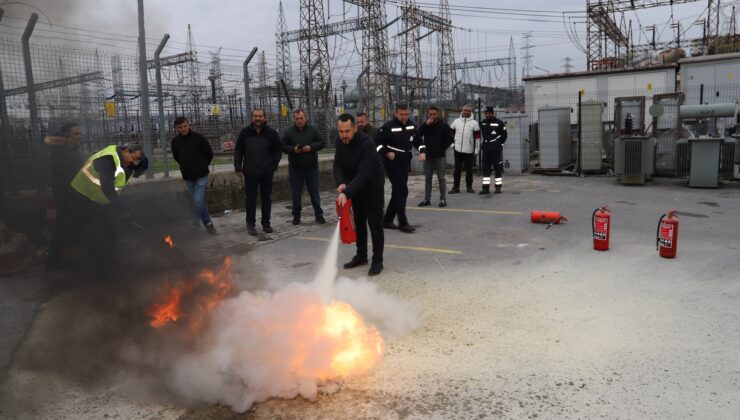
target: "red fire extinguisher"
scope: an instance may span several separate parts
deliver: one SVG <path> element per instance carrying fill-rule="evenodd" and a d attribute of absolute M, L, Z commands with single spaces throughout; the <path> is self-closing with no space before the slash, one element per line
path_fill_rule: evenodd
<path fill-rule="evenodd" d="M 607 206 L 604 206 L 595 210 L 592 216 L 592 224 L 593 246 L 595 250 L 604 251 L 609 250 L 610 230 L 610 211 Z"/>
<path fill-rule="evenodd" d="M 357 238 L 351 199 L 348 199 L 345 205 L 341 206 L 337 200 L 336 204 L 336 208 L 339 221 L 340 233 L 341 241 L 346 244 L 350 244 L 355 242 Z"/>
<path fill-rule="evenodd" d="M 663 214 L 659 220 L 657 232 L 656 246 L 659 251 L 660 256 L 666 258 L 674 258 L 677 253 L 677 245 L 679 220 L 676 215 L 677 211 L 673 210 L 664 215 Z"/>
<path fill-rule="evenodd" d="M 551 225 L 554 224 L 560 224 L 568 221 L 558 212 L 553 211 L 537 210 L 531 210 L 531 223 L 546 223 Z"/>

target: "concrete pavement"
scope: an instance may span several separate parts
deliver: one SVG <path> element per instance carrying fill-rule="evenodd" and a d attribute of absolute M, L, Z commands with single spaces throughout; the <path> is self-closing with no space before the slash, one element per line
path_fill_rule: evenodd
<path fill-rule="evenodd" d="M 186 407 L 129 396 L 114 379 L 92 388 L 14 362 L 0 385 L 0 417 L 50 418 L 204 418 L 735 418 L 740 410 L 740 267 L 738 252 L 740 245 L 740 185 L 730 183 L 717 190 L 688 189 L 682 180 L 656 178 L 654 186 L 621 186 L 608 176 L 583 178 L 525 176 L 505 178 L 504 195 L 483 197 L 465 193 L 448 196 L 449 208 L 413 208 L 422 198 L 423 178 L 410 178 L 409 218 L 418 231 L 411 235 L 386 230 L 385 271 L 373 280 L 384 291 L 418 307 L 421 327 L 409 335 L 389 341 L 384 359 L 366 376 L 347 383 L 338 392 L 319 396 L 318 400 L 269 400 L 238 416 L 221 406 Z M 335 222 L 320 226 L 311 223 L 293 228 L 287 203 L 275 203 L 273 223 L 277 233 L 261 238 L 247 237 L 242 213 L 233 212 L 216 220 L 220 235 L 184 238 L 182 247 L 196 259 L 221 258 L 226 254 L 243 254 L 236 266 L 243 274 L 241 286 L 247 289 L 275 289 L 290 281 L 310 281 L 318 268 Z M 660 214 L 678 208 L 680 220 L 678 257 L 673 260 L 661 259 L 655 249 L 655 230 Z M 600 253 L 591 248 L 590 220 L 593 209 L 608 204 L 613 212 L 612 250 Z M 74 297 L 61 295 L 46 304 L 32 325 L 30 334 L 75 303 Z M 560 210 L 570 223 L 550 227 L 529 223 L 530 209 Z M 152 244 L 141 248 L 142 264 L 167 264 Z M 352 258 L 353 246 L 340 246 L 339 264 Z M 339 271 L 340 276 L 363 277 L 367 267 Z M 333 215 L 330 192 L 322 196 L 327 215 Z M 32 388 L 40 396 L 38 402 L 23 396 Z M 17 354 L 32 350 L 33 340 L 27 340 Z"/>

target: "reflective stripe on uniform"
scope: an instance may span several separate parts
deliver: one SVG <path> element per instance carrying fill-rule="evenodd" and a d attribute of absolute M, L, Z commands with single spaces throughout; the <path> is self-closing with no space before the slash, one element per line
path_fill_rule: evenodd
<path fill-rule="evenodd" d="M 401 149 L 396 148 L 391 146 L 386 146 L 386 147 L 395 151 L 401 152 L 405 153 L 405 151 Z"/>
<path fill-rule="evenodd" d="M 490 185 L 490 177 L 484 177 L 482 183 L 482 185 Z"/>
<path fill-rule="evenodd" d="M 398 132 L 403 131 L 403 128 L 399 128 L 401 127 L 397 128 L 391 128 L 391 131 L 394 132 Z"/>
<path fill-rule="evenodd" d="M 408 126 L 404 127 L 408 130 L 413 129 L 415 128 L 412 124 L 411 126 Z"/>
<path fill-rule="evenodd" d="M 502 185 L 502 178 L 494 178 L 494 181 L 495 185 Z"/>
<path fill-rule="evenodd" d="M 376 151 L 379 152 L 384 146 L 382 145 L 380 145 L 376 147 Z"/>

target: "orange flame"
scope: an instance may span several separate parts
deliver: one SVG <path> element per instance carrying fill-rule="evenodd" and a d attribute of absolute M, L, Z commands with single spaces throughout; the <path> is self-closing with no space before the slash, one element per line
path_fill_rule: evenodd
<path fill-rule="evenodd" d="M 331 373 L 322 379 L 327 379 L 337 377 L 345 377 L 362 373 L 373 367 L 384 352 L 384 343 L 378 331 L 374 327 L 366 326 L 360 315 L 349 305 L 343 302 L 333 301 L 325 310 L 324 323 L 321 328 L 324 332 L 337 341 L 338 344 L 332 358 Z"/>
<path fill-rule="evenodd" d="M 166 281 L 163 290 L 158 297 L 151 301 L 146 313 L 150 318 L 150 326 L 154 328 L 162 327 L 172 322 L 176 322 L 181 318 L 187 318 L 188 324 L 191 330 L 198 331 L 203 325 L 209 312 L 226 298 L 234 287 L 229 274 L 231 263 L 231 258 L 227 256 L 219 272 L 214 272 L 208 269 L 202 270 L 196 278 L 172 284 Z"/>
<path fill-rule="evenodd" d="M 164 237 L 164 242 L 167 243 L 170 248 L 174 248 L 175 247 L 174 242 L 171 236 L 168 235 Z"/>

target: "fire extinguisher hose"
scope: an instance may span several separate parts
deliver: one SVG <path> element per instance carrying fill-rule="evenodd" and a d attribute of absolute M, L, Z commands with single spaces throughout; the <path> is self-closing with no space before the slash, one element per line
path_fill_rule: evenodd
<path fill-rule="evenodd" d="M 661 224 L 664 218 L 667 217 L 668 214 L 663 214 L 660 218 L 658 223 L 656 235 L 656 250 L 660 249 L 659 248 L 660 238 L 660 230 Z"/>

